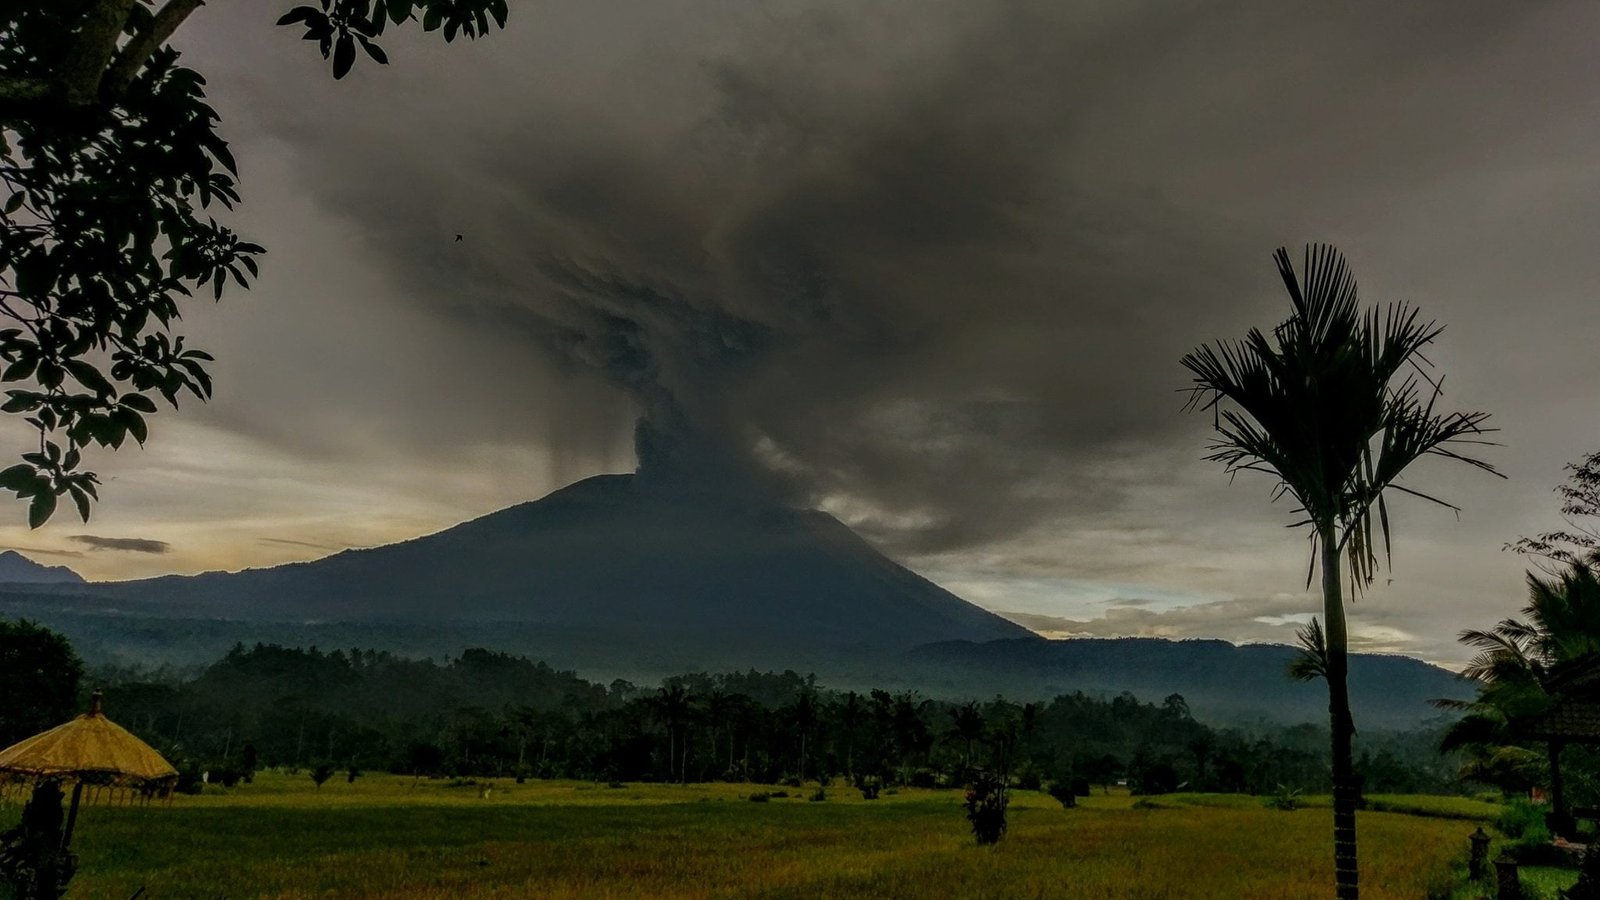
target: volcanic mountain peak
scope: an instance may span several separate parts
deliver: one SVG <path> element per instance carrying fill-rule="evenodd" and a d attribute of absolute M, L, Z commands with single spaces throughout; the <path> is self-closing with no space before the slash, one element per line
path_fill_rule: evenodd
<path fill-rule="evenodd" d="M 1031 632 L 963 600 L 893 562 L 826 513 L 720 494 L 691 493 L 636 476 L 610 475 L 586 479 L 533 502 L 516 505 L 425 537 L 376 548 L 346 551 L 317 561 L 228 574 L 219 573 L 99 586 L 122 598 L 234 618 L 429 621 L 497 621 L 539 623 L 555 628 L 645 634 L 659 640 L 768 648 L 780 646 L 821 650 L 906 648 L 931 641 L 1026 637 Z"/>
<path fill-rule="evenodd" d="M 0 584 L 82 584 L 86 581 L 70 568 L 63 566 L 48 566 L 38 563 L 14 550 L 6 550 L 0 553 Z"/>

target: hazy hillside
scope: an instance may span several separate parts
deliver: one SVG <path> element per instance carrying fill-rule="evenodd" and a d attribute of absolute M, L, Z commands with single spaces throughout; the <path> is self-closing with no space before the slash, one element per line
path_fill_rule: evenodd
<path fill-rule="evenodd" d="M 238 642 L 310 647 L 369 647 L 415 658 L 437 658 L 477 647 L 524 655 L 602 682 L 621 677 L 646 686 L 682 672 L 744 670 L 816 672 L 823 684 L 838 688 L 891 687 L 937 697 L 987 699 L 998 692 L 1023 701 L 1077 691 L 1107 698 L 1127 691 L 1152 702 L 1179 692 L 1202 720 L 1214 722 L 1321 722 L 1327 698 L 1321 683 L 1292 683 L 1283 671 L 1294 649 L 1281 646 L 1235 646 L 1224 641 L 1139 639 L 1003 640 L 988 643 L 944 642 L 907 650 L 819 652 L 805 647 L 756 647 L 731 642 L 725 647 L 653 637 L 636 629 L 560 628 L 529 623 L 419 622 L 309 622 L 162 617 L 120 611 L 102 597 L 0 590 L 0 617 L 27 617 L 63 631 L 90 663 L 147 666 L 168 662 L 185 666 L 209 664 Z M 1352 658 L 1351 683 L 1359 726 L 1371 728 L 1409 727 L 1439 715 L 1427 701 L 1439 697 L 1466 697 L 1471 690 L 1447 671 L 1407 657 L 1357 655 Z"/>
<path fill-rule="evenodd" d="M 1180 692 L 1197 713 L 1213 719 L 1237 720 L 1320 721 L 1326 716 L 1326 686 L 1321 682 L 1297 682 L 1286 677 L 1287 666 L 1298 650 L 1284 645 L 1237 645 L 1221 640 L 1170 640 L 1151 638 L 1116 639 L 1006 640 L 983 643 L 949 642 L 925 646 L 912 652 L 908 669 L 932 689 L 961 687 L 974 693 L 997 691 L 1014 696 L 1047 696 L 1071 690 L 1112 693 L 1128 691 L 1144 699 Z M 1411 657 L 1357 653 L 1351 657 L 1349 684 L 1359 726 L 1406 727 L 1440 714 L 1429 704 L 1434 698 L 1470 698 L 1472 688 L 1449 671 Z"/>

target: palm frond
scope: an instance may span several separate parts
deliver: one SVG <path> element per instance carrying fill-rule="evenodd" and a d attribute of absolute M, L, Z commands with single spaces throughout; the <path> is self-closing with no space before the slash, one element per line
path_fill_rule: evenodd
<path fill-rule="evenodd" d="M 1385 560 L 1392 560 L 1393 546 L 1386 495 L 1391 490 L 1454 508 L 1448 501 L 1396 481 L 1424 455 L 1450 459 L 1499 475 L 1492 465 L 1465 452 L 1463 446 L 1487 444 L 1486 413 L 1437 411 L 1444 379 L 1430 377 L 1424 349 L 1438 338 L 1443 329 L 1403 302 L 1361 311 L 1356 284 L 1343 255 L 1328 245 L 1308 245 L 1298 272 L 1283 247 L 1272 255 L 1291 302 L 1293 314 L 1269 334 L 1254 328 L 1241 340 L 1202 345 L 1180 361 L 1193 377 L 1188 408 L 1212 411 L 1216 436 L 1206 459 L 1221 463 L 1229 474 L 1264 471 L 1279 479 L 1274 497 L 1291 496 L 1314 530 L 1333 529 L 1357 591 L 1375 579 L 1380 549 Z"/>
<path fill-rule="evenodd" d="M 1324 632 L 1317 619 L 1313 618 L 1309 624 L 1297 631 L 1297 641 L 1300 645 L 1298 654 L 1288 667 L 1288 673 L 1291 678 L 1298 681 L 1309 681 L 1319 678 L 1327 678 L 1329 670 L 1329 659 Z"/>

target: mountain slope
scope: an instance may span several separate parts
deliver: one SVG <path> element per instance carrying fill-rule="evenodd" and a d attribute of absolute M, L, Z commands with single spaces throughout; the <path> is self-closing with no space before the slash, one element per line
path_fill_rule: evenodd
<path fill-rule="evenodd" d="M 86 580 L 66 566 L 47 566 L 36 562 L 14 550 L 6 550 L 0 553 L 0 584 L 84 584 Z"/>
<path fill-rule="evenodd" d="M 826 513 L 659 490 L 632 475 L 592 477 L 531 503 L 518 505 L 427 537 L 377 548 L 343 552 L 321 560 L 264 569 L 94 585 L 94 593 L 166 612 L 250 619 L 524 622 L 652 637 L 658 641 L 737 641 L 755 648 L 782 646 L 840 650 L 904 648 L 939 640 L 985 640 L 1027 636 L 1031 633 L 944 590 L 884 557 Z"/>

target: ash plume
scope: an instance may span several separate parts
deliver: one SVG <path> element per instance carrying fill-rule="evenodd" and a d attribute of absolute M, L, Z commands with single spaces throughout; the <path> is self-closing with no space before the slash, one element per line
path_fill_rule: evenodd
<path fill-rule="evenodd" d="M 1209 66 L 1277 65 L 1273 49 L 1245 29 L 1256 7 L 1164 9 L 1159 28 L 1140 9 L 1033 3 L 817 4 L 746 11 L 710 3 L 671 19 L 696 23 L 691 44 L 568 61 L 575 71 L 539 70 L 550 82 L 501 83 L 501 69 L 451 71 L 480 105 L 465 113 L 443 98 L 414 112 L 430 129 L 420 142 L 408 122 L 359 113 L 358 97 L 332 135 L 283 127 L 308 161 L 306 176 L 436 314 L 520 335 L 577 379 L 604 381 L 639 418 L 634 440 L 641 474 L 653 480 L 824 506 L 895 551 L 918 553 L 985 544 L 1059 517 L 1126 508 L 1128 492 L 1178 477 L 1163 455 L 1180 453 L 1174 434 L 1197 428 L 1177 415 L 1175 361 L 1195 340 L 1277 312 L 1263 254 L 1299 237 L 1266 230 L 1255 216 L 1227 219 L 1201 202 L 1135 186 L 1153 177 L 1105 150 L 1107 122 L 1135 122 L 1154 102 L 1139 85 L 1185 71 L 1202 48 Z M 1351 44 L 1295 64 L 1316 74 L 1344 72 Z M 536 408 L 541 399 L 504 388 L 494 402 Z M 388 146 L 381 156 L 340 154 L 341 145 Z M 1120 473 L 1122 459 L 1146 460 L 1137 480 Z M 1424 21 L 1393 39 L 1417 40 Z"/>

